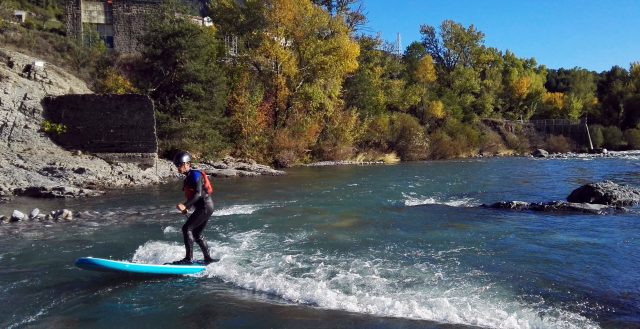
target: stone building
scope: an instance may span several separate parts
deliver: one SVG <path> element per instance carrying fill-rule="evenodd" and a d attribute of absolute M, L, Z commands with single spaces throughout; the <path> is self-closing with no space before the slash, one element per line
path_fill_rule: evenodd
<path fill-rule="evenodd" d="M 137 38 L 143 34 L 148 21 L 153 18 L 154 12 L 158 10 L 163 0 L 66 0 L 66 21 L 67 35 L 88 42 L 97 37 L 103 40 L 108 48 L 123 53 L 136 52 L 138 43 Z M 201 16 L 189 16 L 190 20 L 199 25 L 208 26 L 212 25 L 210 17 L 203 17 L 204 9 L 207 0 L 182 0 L 193 9 L 194 14 Z"/>
<path fill-rule="evenodd" d="M 75 37 L 86 42 L 91 38 L 98 37 L 103 40 L 109 49 L 124 53 L 135 52 L 137 48 L 137 37 L 144 33 L 145 23 L 153 12 L 159 8 L 161 0 L 67 0 L 66 7 L 66 19 L 67 35 Z"/>

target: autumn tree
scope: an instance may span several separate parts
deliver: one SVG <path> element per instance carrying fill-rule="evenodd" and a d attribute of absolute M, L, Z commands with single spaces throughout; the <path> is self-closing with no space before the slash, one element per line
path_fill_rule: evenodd
<path fill-rule="evenodd" d="M 263 92 L 262 108 L 270 115 L 269 121 L 274 135 L 272 149 L 273 153 L 288 152 L 293 149 L 293 153 L 283 157 L 283 164 L 308 155 L 308 151 L 321 137 L 331 135 L 323 131 L 345 108 L 341 97 L 344 78 L 358 68 L 359 46 L 351 37 L 349 28 L 340 14 L 332 16 L 320 6 L 309 1 L 279 0 L 260 1 L 254 0 L 240 2 L 229 0 L 214 0 L 211 4 L 214 22 L 222 35 L 235 35 L 238 39 L 240 54 L 230 60 L 231 65 L 241 68 L 235 71 L 249 70 Z M 300 143 L 296 147 L 282 146 L 293 142 Z M 351 140 L 346 138 L 338 140 Z"/>

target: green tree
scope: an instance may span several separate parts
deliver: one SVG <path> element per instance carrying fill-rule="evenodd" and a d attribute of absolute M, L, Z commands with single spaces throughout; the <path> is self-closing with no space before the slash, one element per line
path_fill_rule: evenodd
<path fill-rule="evenodd" d="M 482 47 L 484 40 L 484 34 L 478 30 L 472 25 L 466 28 L 460 24 L 450 20 L 444 20 L 440 26 L 438 32 L 434 26 L 424 25 L 420 26 L 420 32 L 422 36 L 422 43 L 428 53 L 442 70 L 442 74 L 452 72 L 457 66 L 472 67 L 475 65 L 475 52 Z"/>
<path fill-rule="evenodd" d="M 630 75 L 628 71 L 618 66 L 614 66 L 609 71 L 602 73 L 597 85 L 597 96 L 600 102 L 600 111 L 594 114 L 596 121 L 606 125 L 620 125 L 624 116 L 624 101 L 633 94 L 633 90 Z"/>
<path fill-rule="evenodd" d="M 158 125 L 158 134 L 162 151 L 166 152 L 177 148 L 189 150 L 197 155 L 210 158 L 228 147 L 226 136 L 227 123 L 224 117 L 224 111 L 227 88 L 224 76 L 218 61 L 220 45 L 213 29 L 192 24 L 186 14 L 189 10 L 176 2 L 168 2 L 162 8 L 159 14 L 154 17 L 147 32 L 141 40 L 144 71 L 139 82 L 143 90 L 148 90 L 156 105 Z"/>

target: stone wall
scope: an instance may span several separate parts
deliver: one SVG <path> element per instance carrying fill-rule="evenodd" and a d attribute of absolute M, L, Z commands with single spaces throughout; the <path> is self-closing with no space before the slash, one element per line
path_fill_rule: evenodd
<path fill-rule="evenodd" d="M 43 100 L 44 114 L 46 120 L 66 126 L 66 132 L 57 135 L 53 133 L 51 137 L 57 143 L 67 149 L 85 151 L 102 155 L 106 160 L 129 162 L 152 165 L 157 157 L 157 139 L 155 125 L 155 117 L 153 103 L 150 98 L 140 95 L 104 95 L 86 94 L 84 95 L 66 95 L 55 97 L 48 97 Z"/>
<path fill-rule="evenodd" d="M 140 0 L 130 1 L 114 1 L 113 8 L 114 49 L 119 52 L 129 53 L 138 51 L 138 38 L 144 33 L 150 18 L 154 12 L 158 11 L 160 4 L 154 0 Z"/>
<path fill-rule="evenodd" d="M 66 27 L 67 35 L 78 39 L 82 39 L 82 0 L 68 0 L 65 7 L 66 15 Z"/>
<path fill-rule="evenodd" d="M 115 0 L 109 5 L 105 4 L 105 10 L 109 9 L 106 6 L 111 6 L 111 15 L 110 20 L 105 20 L 105 24 L 113 27 L 113 49 L 119 52 L 126 53 L 134 52 L 138 50 L 138 38 L 144 34 L 147 24 L 153 16 L 160 8 L 161 0 Z M 83 17 L 83 8 L 91 1 L 88 1 L 86 5 L 84 0 L 67 0 L 65 8 L 66 10 L 66 25 L 67 35 L 81 40 L 83 36 L 83 23 L 97 23 L 90 17 Z"/>

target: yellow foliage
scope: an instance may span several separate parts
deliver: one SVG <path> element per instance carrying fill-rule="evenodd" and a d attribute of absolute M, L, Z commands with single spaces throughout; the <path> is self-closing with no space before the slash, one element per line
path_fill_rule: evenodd
<path fill-rule="evenodd" d="M 532 79 L 528 76 L 518 77 L 515 81 L 513 81 L 512 87 L 516 98 L 520 100 L 524 100 L 527 96 L 529 93 L 532 83 Z"/>
<path fill-rule="evenodd" d="M 427 108 L 427 113 L 429 117 L 440 120 L 441 119 L 443 119 L 446 115 L 444 108 L 444 104 L 439 100 L 429 101 Z"/>
<path fill-rule="evenodd" d="M 135 93 L 139 91 L 135 88 L 131 82 L 127 79 L 114 70 L 110 68 L 107 72 L 103 80 L 99 84 L 98 90 L 103 93 L 120 94 Z"/>
<path fill-rule="evenodd" d="M 268 82 L 267 91 L 275 99 L 277 108 L 281 111 L 289 111 L 297 109 L 304 109 L 309 111 L 326 110 L 336 106 L 340 99 L 343 80 L 347 74 L 354 72 L 358 68 L 359 44 L 352 39 L 348 29 L 341 17 L 332 17 L 320 7 L 307 0 L 267 0 L 264 7 L 265 28 L 260 31 L 259 46 L 251 50 L 249 58 L 265 77 Z"/>
<path fill-rule="evenodd" d="M 381 161 L 387 164 L 392 164 L 399 163 L 401 160 L 396 153 L 397 152 L 393 152 L 385 154 L 381 157 L 380 156 L 380 161 Z"/>
<path fill-rule="evenodd" d="M 419 61 L 415 71 L 414 76 L 417 81 L 421 83 L 427 84 L 436 81 L 436 73 L 435 66 L 433 60 L 431 56 L 427 55 Z"/>
<path fill-rule="evenodd" d="M 565 104 L 565 96 L 563 93 L 559 92 L 546 92 L 543 96 L 543 102 L 547 105 L 554 110 L 558 110 L 558 111 L 564 108 Z"/>

